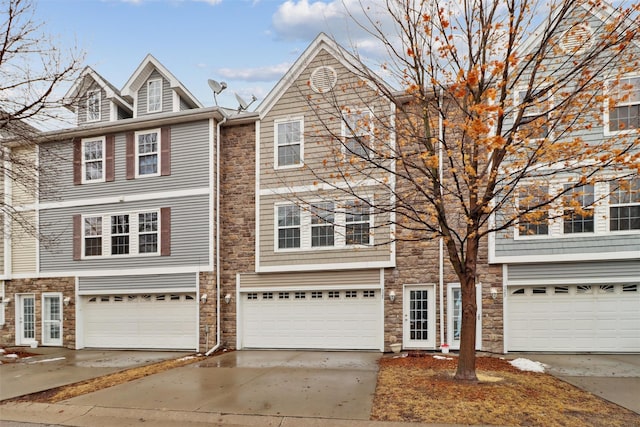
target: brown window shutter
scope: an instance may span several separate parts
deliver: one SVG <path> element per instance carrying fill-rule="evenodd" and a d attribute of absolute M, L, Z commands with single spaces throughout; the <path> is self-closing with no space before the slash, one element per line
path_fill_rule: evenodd
<path fill-rule="evenodd" d="M 163 127 L 161 130 L 161 154 L 160 159 L 161 163 L 160 167 L 161 175 L 164 176 L 171 176 L 171 140 L 170 142 L 171 134 L 171 129 L 168 127 Z"/>
<path fill-rule="evenodd" d="M 81 140 L 77 139 L 73 139 L 73 181 L 74 185 L 80 185 L 82 182 L 82 161 L 81 163 L 82 149 Z"/>
<path fill-rule="evenodd" d="M 82 230 L 81 215 L 77 214 L 73 216 L 73 260 L 81 260 L 82 236 Z"/>
<path fill-rule="evenodd" d="M 135 179 L 135 138 L 133 132 L 126 133 L 126 179 Z"/>
<path fill-rule="evenodd" d="M 161 256 L 171 256 L 171 208 L 160 208 L 161 224 L 161 236 L 160 240 L 161 248 Z"/>
<path fill-rule="evenodd" d="M 115 139 L 114 135 L 106 135 L 105 150 L 105 181 L 108 182 L 114 181 L 115 177 L 115 161 L 114 163 L 115 155 Z"/>

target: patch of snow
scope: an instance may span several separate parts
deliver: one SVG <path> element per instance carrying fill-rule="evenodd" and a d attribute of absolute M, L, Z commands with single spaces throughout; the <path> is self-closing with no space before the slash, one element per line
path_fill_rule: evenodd
<path fill-rule="evenodd" d="M 545 372 L 546 365 L 540 362 L 534 361 L 524 358 L 518 358 L 508 362 L 513 366 L 522 371 L 534 372 L 543 373 Z"/>
<path fill-rule="evenodd" d="M 10 358 L 18 358 L 18 356 L 19 355 L 15 354 L 11 353 L 13 354 L 7 354 L 3 357 Z"/>
<path fill-rule="evenodd" d="M 197 357 L 192 355 L 190 356 L 186 356 L 179 359 L 177 360 L 182 361 L 191 360 L 196 358 Z"/>
<path fill-rule="evenodd" d="M 435 359 L 442 360 L 452 360 L 454 359 L 450 357 L 446 357 L 437 355 L 433 355 L 434 360 Z"/>
<path fill-rule="evenodd" d="M 1 348 L 0 348 L 0 354 L 2 354 L 6 353 L 6 350 Z"/>
<path fill-rule="evenodd" d="M 396 358 L 404 358 L 408 357 L 408 353 L 401 353 L 401 354 L 393 356 L 391 357 L 395 359 Z"/>
<path fill-rule="evenodd" d="M 28 363 L 30 364 L 42 363 L 56 361 L 65 359 L 65 357 L 57 357 L 59 358 L 55 358 L 39 360 L 31 362 Z"/>

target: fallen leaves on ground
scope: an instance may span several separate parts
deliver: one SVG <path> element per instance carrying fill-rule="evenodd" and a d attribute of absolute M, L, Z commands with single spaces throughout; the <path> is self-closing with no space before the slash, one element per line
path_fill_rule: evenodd
<path fill-rule="evenodd" d="M 480 381 L 476 383 L 461 383 L 453 380 L 457 360 L 436 359 L 430 354 L 414 354 L 407 357 L 383 358 L 380 362 L 380 368 L 372 412 L 372 420 L 420 422 L 451 424 L 478 424 L 527 426 L 534 425 L 578 427 L 587 426 L 623 426 L 640 425 L 640 415 L 600 398 L 544 373 L 523 372 L 510 365 L 507 360 L 491 357 L 477 357 L 476 362 L 477 373 Z"/>

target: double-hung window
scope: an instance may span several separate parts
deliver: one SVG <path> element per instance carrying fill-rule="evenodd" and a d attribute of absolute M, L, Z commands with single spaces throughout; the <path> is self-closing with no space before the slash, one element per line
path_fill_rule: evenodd
<path fill-rule="evenodd" d="M 86 107 L 86 119 L 88 122 L 99 121 L 101 114 L 101 95 L 100 90 L 95 90 L 87 92 Z"/>
<path fill-rule="evenodd" d="M 565 197 L 567 201 L 563 217 L 564 225 L 563 230 L 565 234 L 569 234 L 594 232 L 594 217 L 593 213 L 594 195 L 594 185 L 584 185 L 582 186 L 573 188 L 567 191 Z M 578 211 L 570 205 L 579 205 L 579 211 Z M 572 184 L 566 184 L 565 189 L 571 188 Z"/>
<path fill-rule="evenodd" d="M 278 242 L 278 248 L 283 249 L 300 248 L 301 244 L 300 215 L 300 207 L 293 205 L 282 205 L 277 207 Z"/>
<path fill-rule="evenodd" d="M 335 218 L 334 209 L 334 204 L 330 202 L 315 203 L 311 209 L 311 247 L 323 247 L 334 246 L 334 222 Z"/>
<path fill-rule="evenodd" d="M 156 212 L 138 213 L 138 253 L 158 253 L 158 213 Z"/>
<path fill-rule="evenodd" d="M 288 167 L 296 167 L 302 165 L 303 147 L 303 118 L 276 120 L 275 124 L 276 156 L 275 160 L 277 168 Z"/>
<path fill-rule="evenodd" d="M 160 129 L 150 131 L 138 132 L 136 134 L 136 176 L 155 176 L 159 175 L 159 155 Z"/>
<path fill-rule="evenodd" d="M 373 130 L 372 115 L 370 111 L 366 110 L 362 111 L 343 111 L 342 133 L 343 139 L 343 150 L 346 156 L 350 157 L 353 156 L 363 158 L 369 158 L 371 153 L 371 149 Z"/>
<path fill-rule="evenodd" d="M 105 138 L 90 138 L 82 140 L 82 183 L 95 182 L 104 182 L 104 164 L 105 142 Z"/>
<path fill-rule="evenodd" d="M 158 112 L 162 110 L 162 79 L 155 79 L 147 82 L 147 112 Z"/>
<path fill-rule="evenodd" d="M 360 200 L 346 202 L 345 209 L 345 240 L 347 245 L 366 245 L 370 243 L 370 217 L 371 219 L 369 204 Z"/>
<path fill-rule="evenodd" d="M 84 217 L 84 256 L 88 257 L 91 256 L 102 256 L 102 217 L 99 216 Z"/>
<path fill-rule="evenodd" d="M 541 90 L 534 92 L 534 88 L 529 90 L 520 90 L 516 91 L 516 104 L 519 109 L 523 109 L 522 119 L 518 127 L 518 134 L 521 139 L 528 139 L 533 140 L 546 138 L 551 136 L 549 114 L 551 102 L 547 91 Z M 529 98 L 526 97 L 528 92 L 530 92 Z"/>
<path fill-rule="evenodd" d="M 610 227 L 610 231 L 619 231 L 640 230 L 640 178 L 636 178 L 629 180 L 621 180 L 610 183 L 609 209 Z"/>
<path fill-rule="evenodd" d="M 619 132 L 640 129 L 640 76 L 621 78 L 618 82 L 610 84 L 608 102 L 608 120 L 605 120 L 607 132 Z"/>
<path fill-rule="evenodd" d="M 125 255 L 130 253 L 130 227 L 129 225 L 130 215 L 126 214 L 116 215 L 111 216 L 111 255 Z"/>
<path fill-rule="evenodd" d="M 533 236 L 548 235 L 549 231 L 549 218 L 548 209 L 537 207 L 548 192 L 548 187 L 542 186 L 540 187 L 525 187 L 520 190 L 518 196 L 518 208 L 519 212 L 518 231 L 520 236 Z"/>

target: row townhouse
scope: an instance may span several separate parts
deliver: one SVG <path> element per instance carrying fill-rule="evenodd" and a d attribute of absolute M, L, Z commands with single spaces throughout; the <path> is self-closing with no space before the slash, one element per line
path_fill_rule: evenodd
<path fill-rule="evenodd" d="M 134 348 L 212 351 L 218 348 L 274 348 L 388 351 L 394 342 L 406 349 L 437 350 L 444 342 L 457 349 L 461 325 L 461 288 L 438 239 L 419 242 L 395 241 L 394 213 L 377 213 L 361 207 L 356 199 L 317 180 L 328 153 L 325 131 L 349 138 L 353 112 L 366 110 L 395 121 L 395 101 L 378 96 L 372 85 L 360 84 L 356 60 L 323 33 L 315 39 L 252 114 L 218 107 L 205 108 L 155 57 L 147 56 L 120 91 L 88 66 L 68 93 L 77 117 L 77 128 L 44 134 L 39 145 L 23 149 L 39 166 L 39 193 L 14 188 L 4 177 L 5 193 L 18 212 L 39 227 L 38 239 L 4 215 L 0 344 L 108 348 Z M 486 351 L 640 351 L 640 201 L 636 192 L 599 204 L 589 226 L 579 229 L 556 221 L 523 236 L 516 232 L 493 235 L 482 247 L 478 270 L 476 347 Z M 308 101 L 330 93 L 335 105 L 350 106 L 331 120 L 319 113 L 325 107 Z M 389 197 L 376 179 L 356 182 L 359 198 Z M 640 76 L 628 76 L 636 91 L 630 108 L 640 106 Z M 594 125 L 592 138 L 603 138 L 609 130 Z M 321 206 L 326 214 L 313 214 Z"/>

